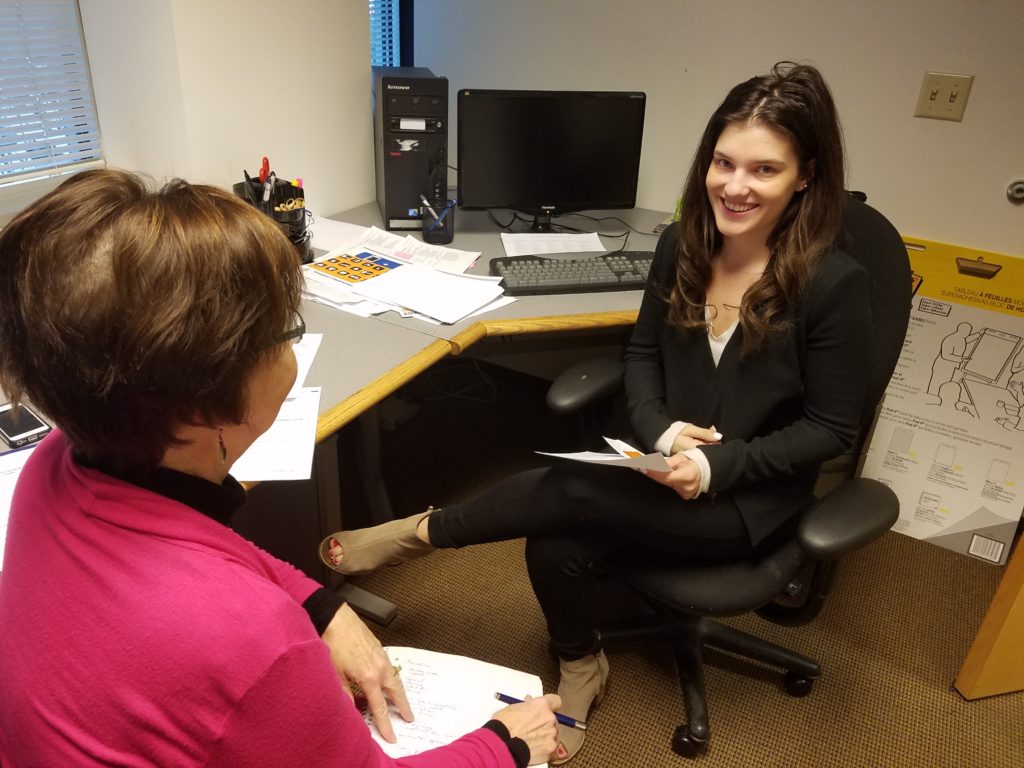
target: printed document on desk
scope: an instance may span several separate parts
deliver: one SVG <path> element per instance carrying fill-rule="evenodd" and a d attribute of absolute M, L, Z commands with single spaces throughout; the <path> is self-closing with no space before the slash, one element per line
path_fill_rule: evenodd
<path fill-rule="evenodd" d="M 860 473 L 888 484 L 900 498 L 900 517 L 893 530 L 997 565 L 1006 563 L 1024 503 L 1024 260 L 986 253 L 986 261 L 997 257 L 1002 269 L 987 277 L 958 271 L 956 256 L 968 256 L 960 248 L 953 254 L 936 245 L 924 251 L 910 250 L 911 264 L 920 286 L 913 300 L 908 331 L 897 367 L 886 391 Z"/>
<path fill-rule="evenodd" d="M 308 479 L 311 474 L 321 387 L 305 387 L 304 383 L 322 340 L 322 334 L 307 333 L 293 347 L 297 364 L 296 379 L 271 428 L 253 443 L 231 468 L 231 474 L 240 481 Z"/>
<path fill-rule="evenodd" d="M 359 305 L 367 299 L 356 289 L 358 285 L 406 263 L 401 260 L 361 246 L 352 253 L 337 254 L 319 259 L 302 267 L 304 282 L 304 295 L 311 300 L 348 311 L 353 305 Z M 387 311 L 388 306 L 382 306 L 373 311 L 356 313 L 364 316 Z"/>
<path fill-rule="evenodd" d="M 315 249 L 322 251 L 327 255 L 341 253 L 355 247 L 366 239 L 370 228 L 320 217 L 317 217 L 309 227 L 312 234 L 310 245 Z"/>
<path fill-rule="evenodd" d="M 501 238 L 507 256 L 535 255 L 565 253 L 594 252 L 602 252 L 606 251 L 597 233 L 580 234 L 544 233 L 502 233 Z"/>
<path fill-rule="evenodd" d="M 29 447 L 10 451 L 0 454 L 0 568 L 2 565 L 10 507 L 16 483 L 22 469 L 35 448 L 34 444 Z"/>
<path fill-rule="evenodd" d="M 503 292 L 499 278 L 469 275 L 453 275 L 413 264 L 408 264 L 396 269 L 389 270 L 352 288 L 365 298 L 380 302 L 389 303 L 436 319 L 444 323 L 455 323 L 498 298 Z"/>
<path fill-rule="evenodd" d="M 498 277 L 452 274 L 416 264 L 366 248 L 354 254 L 342 254 L 322 259 L 302 267 L 305 280 L 304 294 L 310 299 L 345 309 L 366 300 L 373 302 L 384 312 L 388 308 L 413 311 L 445 323 L 454 323 L 487 305 L 503 293 Z"/>
<path fill-rule="evenodd" d="M 362 248 L 369 249 L 383 254 L 400 258 L 406 261 L 452 274 L 463 274 L 473 265 L 480 256 L 480 252 L 472 252 L 426 243 L 408 234 L 404 238 L 371 226 L 361 244 Z"/>
<path fill-rule="evenodd" d="M 231 468 L 230 472 L 238 481 L 305 480 L 311 477 L 321 387 L 307 387 L 299 390 L 297 394 L 289 394 L 283 404 L 273 425 L 252 444 Z"/>
<path fill-rule="evenodd" d="M 467 657 L 405 647 L 384 647 L 393 665 L 399 667 L 404 688 L 415 717 L 412 723 L 405 722 L 393 707 L 389 716 L 398 742 L 393 744 L 385 741 L 376 730 L 369 713 L 363 714 L 373 737 L 389 757 L 402 757 L 445 745 L 480 727 L 505 705 L 497 701 L 494 694 L 500 692 L 519 699 L 544 695 L 539 676 Z"/>

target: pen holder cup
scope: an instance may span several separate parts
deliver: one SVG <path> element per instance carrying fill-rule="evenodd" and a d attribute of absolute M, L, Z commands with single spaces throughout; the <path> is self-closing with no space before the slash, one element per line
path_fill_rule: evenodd
<path fill-rule="evenodd" d="M 448 199 L 431 199 L 428 206 L 424 206 L 422 210 L 422 238 L 425 243 L 442 245 L 451 243 L 454 236 L 456 200 Z"/>
<path fill-rule="evenodd" d="M 263 186 L 255 182 L 244 181 L 233 185 L 233 192 L 251 205 L 277 222 L 286 236 L 298 250 L 303 263 L 310 263 L 313 258 L 313 251 L 310 244 L 311 234 L 307 227 L 310 216 L 305 206 L 303 189 L 281 179 L 277 179 L 267 202 L 262 202 Z"/>
<path fill-rule="evenodd" d="M 313 252 L 310 244 L 311 234 L 307 228 L 307 224 L 310 217 L 308 210 L 303 207 L 294 207 L 290 209 L 275 209 L 271 214 L 272 218 L 278 223 L 287 237 L 299 250 L 303 263 L 310 263 L 313 259 Z"/>

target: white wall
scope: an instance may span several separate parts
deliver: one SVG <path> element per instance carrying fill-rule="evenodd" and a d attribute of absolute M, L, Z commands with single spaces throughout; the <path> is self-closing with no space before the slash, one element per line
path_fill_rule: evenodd
<path fill-rule="evenodd" d="M 1011 179 L 1024 179 L 1024 3 L 1019 0 L 801 0 L 708 2 L 697 0 L 415 0 L 415 63 L 449 78 L 454 127 L 454 95 L 459 87 L 504 88 L 644 90 L 648 96 L 638 206 L 670 211 L 706 120 L 731 86 L 785 58 L 812 63 L 821 68 L 833 90 L 846 132 L 851 188 L 867 191 L 870 203 L 884 212 L 903 234 L 999 252 L 1024 254 L 1024 207 L 1009 204 L 1004 193 Z M 925 70 L 976 75 L 963 123 L 913 118 L 917 95 Z"/>
<path fill-rule="evenodd" d="M 290 3 L 267 0 L 79 0 L 108 165 L 145 172 L 159 179 L 172 176 L 227 186 L 242 179 L 243 168 L 255 173 L 264 154 L 281 177 L 303 177 L 307 200 L 314 211 L 328 215 L 366 202 L 374 198 L 370 90 L 368 14 L 365 0 L 302 0 Z"/>

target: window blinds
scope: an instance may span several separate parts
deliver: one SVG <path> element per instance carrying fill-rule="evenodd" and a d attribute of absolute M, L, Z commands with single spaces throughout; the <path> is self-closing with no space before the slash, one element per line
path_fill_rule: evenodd
<path fill-rule="evenodd" d="M 371 53 L 371 66 L 399 66 L 400 59 L 399 0 L 368 0 L 370 25 Z"/>
<path fill-rule="evenodd" d="M 101 159 L 100 138 L 76 0 L 0 0 L 0 184 L 69 171 L 76 164 Z"/>

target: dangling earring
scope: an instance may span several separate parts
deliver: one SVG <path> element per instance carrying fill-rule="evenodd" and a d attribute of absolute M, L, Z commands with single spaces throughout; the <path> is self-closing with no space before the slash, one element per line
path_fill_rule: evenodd
<path fill-rule="evenodd" d="M 227 450 L 224 442 L 223 435 L 223 430 L 222 426 L 219 430 L 218 435 L 219 447 L 221 456 L 222 464 L 226 464 L 227 454 Z"/>

